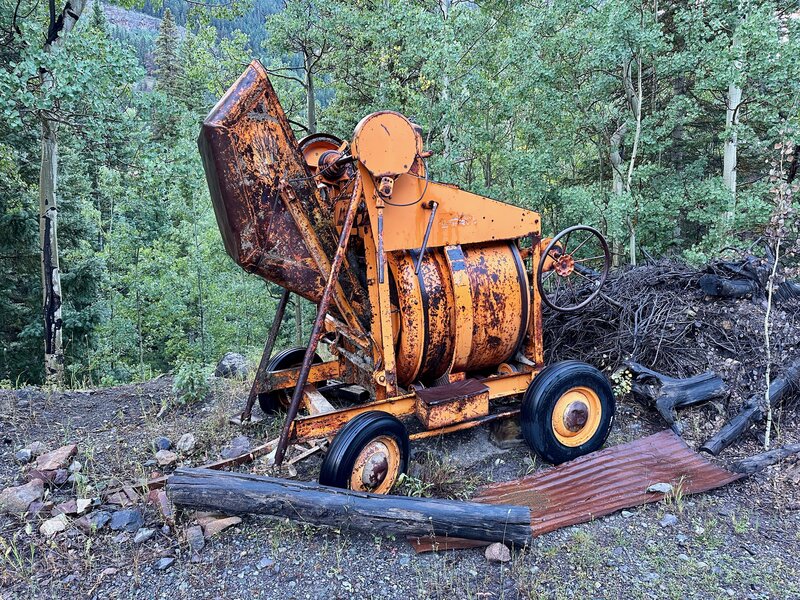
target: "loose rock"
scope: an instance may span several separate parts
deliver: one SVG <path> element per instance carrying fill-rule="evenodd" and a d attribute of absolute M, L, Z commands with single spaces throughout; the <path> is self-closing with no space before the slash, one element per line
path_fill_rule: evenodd
<path fill-rule="evenodd" d="M 24 514 L 32 503 L 41 499 L 44 492 L 44 486 L 41 480 L 36 479 L 21 486 L 11 487 L 0 491 L 0 513 L 17 514 Z"/>
<path fill-rule="evenodd" d="M 94 533 L 103 528 L 111 519 L 111 514 L 106 511 L 94 511 L 76 520 L 74 524 L 86 533 Z"/>
<path fill-rule="evenodd" d="M 195 436 L 191 433 L 184 433 L 181 437 L 177 443 L 176 448 L 179 452 L 185 453 L 189 453 L 195 448 L 196 442 Z"/>
<path fill-rule="evenodd" d="M 192 552 L 196 553 L 201 551 L 205 545 L 205 541 L 203 529 L 199 526 L 192 526 L 187 529 L 185 533 L 186 540 Z"/>
<path fill-rule="evenodd" d="M 176 462 L 178 457 L 176 453 L 169 450 L 159 450 L 155 455 L 156 460 L 160 466 L 168 466 Z"/>
<path fill-rule="evenodd" d="M 43 522 L 40 527 L 40 532 L 47 537 L 51 537 L 60 532 L 65 530 L 68 524 L 68 518 L 63 514 L 59 514 L 59 515 Z"/>
<path fill-rule="evenodd" d="M 147 541 L 152 538 L 155 533 L 155 529 L 149 528 L 140 528 L 136 533 L 133 539 L 134 544 L 141 544 Z"/>
<path fill-rule="evenodd" d="M 35 441 L 28 445 L 27 449 L 31 451 L 32 456 L 37 457 L 41 455 L 47 451 L 47 447 L 43 442 Z"/>
<path fill-rule="evenodd" d="M 675 515 L 671 514 L 667 514 L 660 520 L 659 525 L 662 527 L 673 527 L 677 525 L 679 519 Z"/>
<path fill-rule="evenodd" d="M 237 457 L 247 453 L 250 448 L 250 444 L 249 439 L 245 436 L 238 436 L 231 441 L 231 445 L 220 453 L 223 459 L 229 459 Z"/>
<path fill-rule="evenodd" d="M 672 493 L 673 489 L 672 485 L 668 483 L 657 483 L 652 485 L 647 488 L 647 492 L 652 493 L 658 493 L 667 494 Z"/>
<path fill-rule="evenodd" d="M 53 471 L 64 468 L 67 465 L 70 458 L 77 453 L 77 446 L 74 444 L 68 444 L 48 453 L 40 455 L 37 459 L 34 468 L 39 471 Z"/>
<path fill-rule="evenodd" d="M 31 450 L 27 448 L 23 448 L 15 453 L 15 459 L 19 462 L 23 464 L 27 464 L 32 460 L 33 456 Z"/>
<path fill-rule="evenodd" d="M 224 355 L 217 365 L 214 374 L 216 377 L 231 378 L 246 379 L 249 372 L 247 360 L 244 356 L 238 353 L 229 352 Z"/>
<path fill-rule="evenodd" d="M 168 438 L 161 436 L 163 437 L 158 437 L 153 440 L 152 445 L 155 451 L 166 450 L 170 450 L 172 447 L 172 442 Z"/>
<path fill-rule="evenodd" d="M 510 549 L 504 544 L 500 543 L 493 543 L 486 548 L 485 555 L 489 562 L 509 562 L 511 559 Z"/>
<path fill-rule="evenodd" d="M 88 499 L 78 498 L 76 501 L 76 505 L 77 513 L 80 514 L 84 513 L 92 504 L 92 500 Z"/>
<path fill-rule="evenodd" d="M 144 523 L 143 515 L 139 509 L 128 509 L 115 512 L 111 518 L 111 529 L 115 531 L 122 529 L 131 533 L 135 533 Z"/>
<path fill-rule="evenodd" d="M 175 561 L 175 557 L 165 557 L 158 560 L 155 564 L 155 568 L 162 571 L 167 569 L 171 567 Z"/>
<path fill-rule="evenodd" d="M 53 515 L 57 515 L 62 514 L 69 515 L 78 514 L 77 503 L 75 499 L 71 499 L 56 506 L 55 506 L 52 512 Z"/>
<path fill-rule="evenodd" d="M 215 520 L 206 523 L 203 527 L 203 531 L 206 538 L 210 538 L 230 527 L 241 523 L 241 518 L 234 516 Z"/>
<path fill-rule="evenodd" d="M 81 471 L 82 469 L 82 463 L 76 460 L 74 460 L 70 465 L 68 469 L 69 473 L 76 473 Z"/>

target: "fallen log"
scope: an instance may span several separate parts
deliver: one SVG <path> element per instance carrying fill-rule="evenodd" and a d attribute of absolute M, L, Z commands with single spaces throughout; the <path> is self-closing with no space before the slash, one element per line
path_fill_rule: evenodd
<path fill-rule="evenodd" d="M 698 283 L 705 295 L 713 297 L 728 298 L 740 298 L 750 296 L 760 290 L 759 283 L 751 279 L 726 279 L 717 275 L 709 274 L 705 274 L 699 278 Z"/>
<path fill-rule="evenodd" d="M 394 533 L 413 536 L 457 537 L 490 542 L 504 542 L 525 546 L 532 538 L 530 508 L 511 505 L 501 506 L 446 500 L 370 494 L 307 483 L 255 475 L 202 469 L 181 468 L 168 478 L 167 492 L 175 505 L 236 514 L 252 513 L 286 518 L 339 528 L 346 527 L 369 532 Z"/>
<path fill-rule="evenodd" d="M 710 371 L 689 378 L 681 379 L 667 376 L 647 368 L 637 362 L 627 361 L 626 366 L 633 376 L 632 389 L 633 395 L 640 400 L 653 405 L 672 430 L 680 436 L 682 427 L 677 418 L 676 408 L 694 406 L 727 396 L 728 388 L 719 376 Z"/>
<path fill-rule="evenodd" d="M 754 424 L 764 419 L 766 415 L 764 404 L 764 397 L 761 393 L 750 397 L 745 403 L 741 411 L 723 426 L 721 430 L 702 445 L 700 450 L 716 456 L 735 441 Z M 769 402 L 774 407 L 786 397 L 800 386 L 800 359 L 785 370 L 781 376 L 773 380 L 769 389 Z"/>
<path fill-rule="evenodd" d="M 729 469 L 735 472 L 751 475 L 792 455 L 800 453 L 800 444 L 792 444 L 737 461 L 730 465 Z"/>

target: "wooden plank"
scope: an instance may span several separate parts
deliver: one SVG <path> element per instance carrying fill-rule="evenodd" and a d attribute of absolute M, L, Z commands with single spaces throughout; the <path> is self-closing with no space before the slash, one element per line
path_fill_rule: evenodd
<path fill-rule="evenodd" d="M 304 403 L 307 410 L 310 415 L 318 415 L 327 413 L 335 410 L 334 406 L 330 404 L 328 400 L 317 390 L 315 386 L 309 384 L 304 387 L 303 393 Z"/>

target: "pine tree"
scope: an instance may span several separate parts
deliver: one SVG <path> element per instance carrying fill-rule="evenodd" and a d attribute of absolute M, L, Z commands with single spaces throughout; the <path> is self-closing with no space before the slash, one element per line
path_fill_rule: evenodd
<path fill-rule="evenodd" d="M 102 5 L 101 0 L 94 0 L 91 13 L 89 16 L 88 26 L 92 29 L 105 34 L 108 34 L 108 21 L 105 15 Z"/>
<path fill-rule="evenodd" d="M 167 7 L 164 14 L 156 41 L 155 56 L 157 87 L 168 95 L 174 97 L 179 97 L 182 88 L 183 70 L 179 57 L 179 48 L 180 42 L 178 30 L 171 12 Z"/>

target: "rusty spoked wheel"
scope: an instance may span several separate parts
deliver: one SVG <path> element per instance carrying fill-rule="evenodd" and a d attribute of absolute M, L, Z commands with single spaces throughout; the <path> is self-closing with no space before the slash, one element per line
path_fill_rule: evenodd
<path fill-rule="evenodd" d="M 396 417 L 381 411 L 371 411 L 357 416 L 346 424 L 334 438 L 323 462 L 319 479 L 320 484 L 359 491 L 381 494 L 389 493 L 399 477 L 407 468 L 409 449 L 409 438 L 405 427 Z"/>
<path fill-rule="evenodd" d="M 574 312 L 589 304 L 599 293 L 608 275 L 611 263 L 611 258 L 608 244 L 600 232 L 590 226 L 578 225 L 564 230 L 552 239 L 541 254 L 537 271 L 536 284 L 543 302 L 552 309 L 562 312 Z"/>
<path fill-rule="evenodd" d="M 541 458 L 553 464 L 558 464 L 577 458 L 600 448 L 607 438 L 613 423 L 615 408 L 615 399 L 609 382 L 601 372 L 588 364 L 577 361 L 565 361 L 548 366 L 535 376 L 524 396 L 521 411 L 521 430 L 527 443 Z"/>

